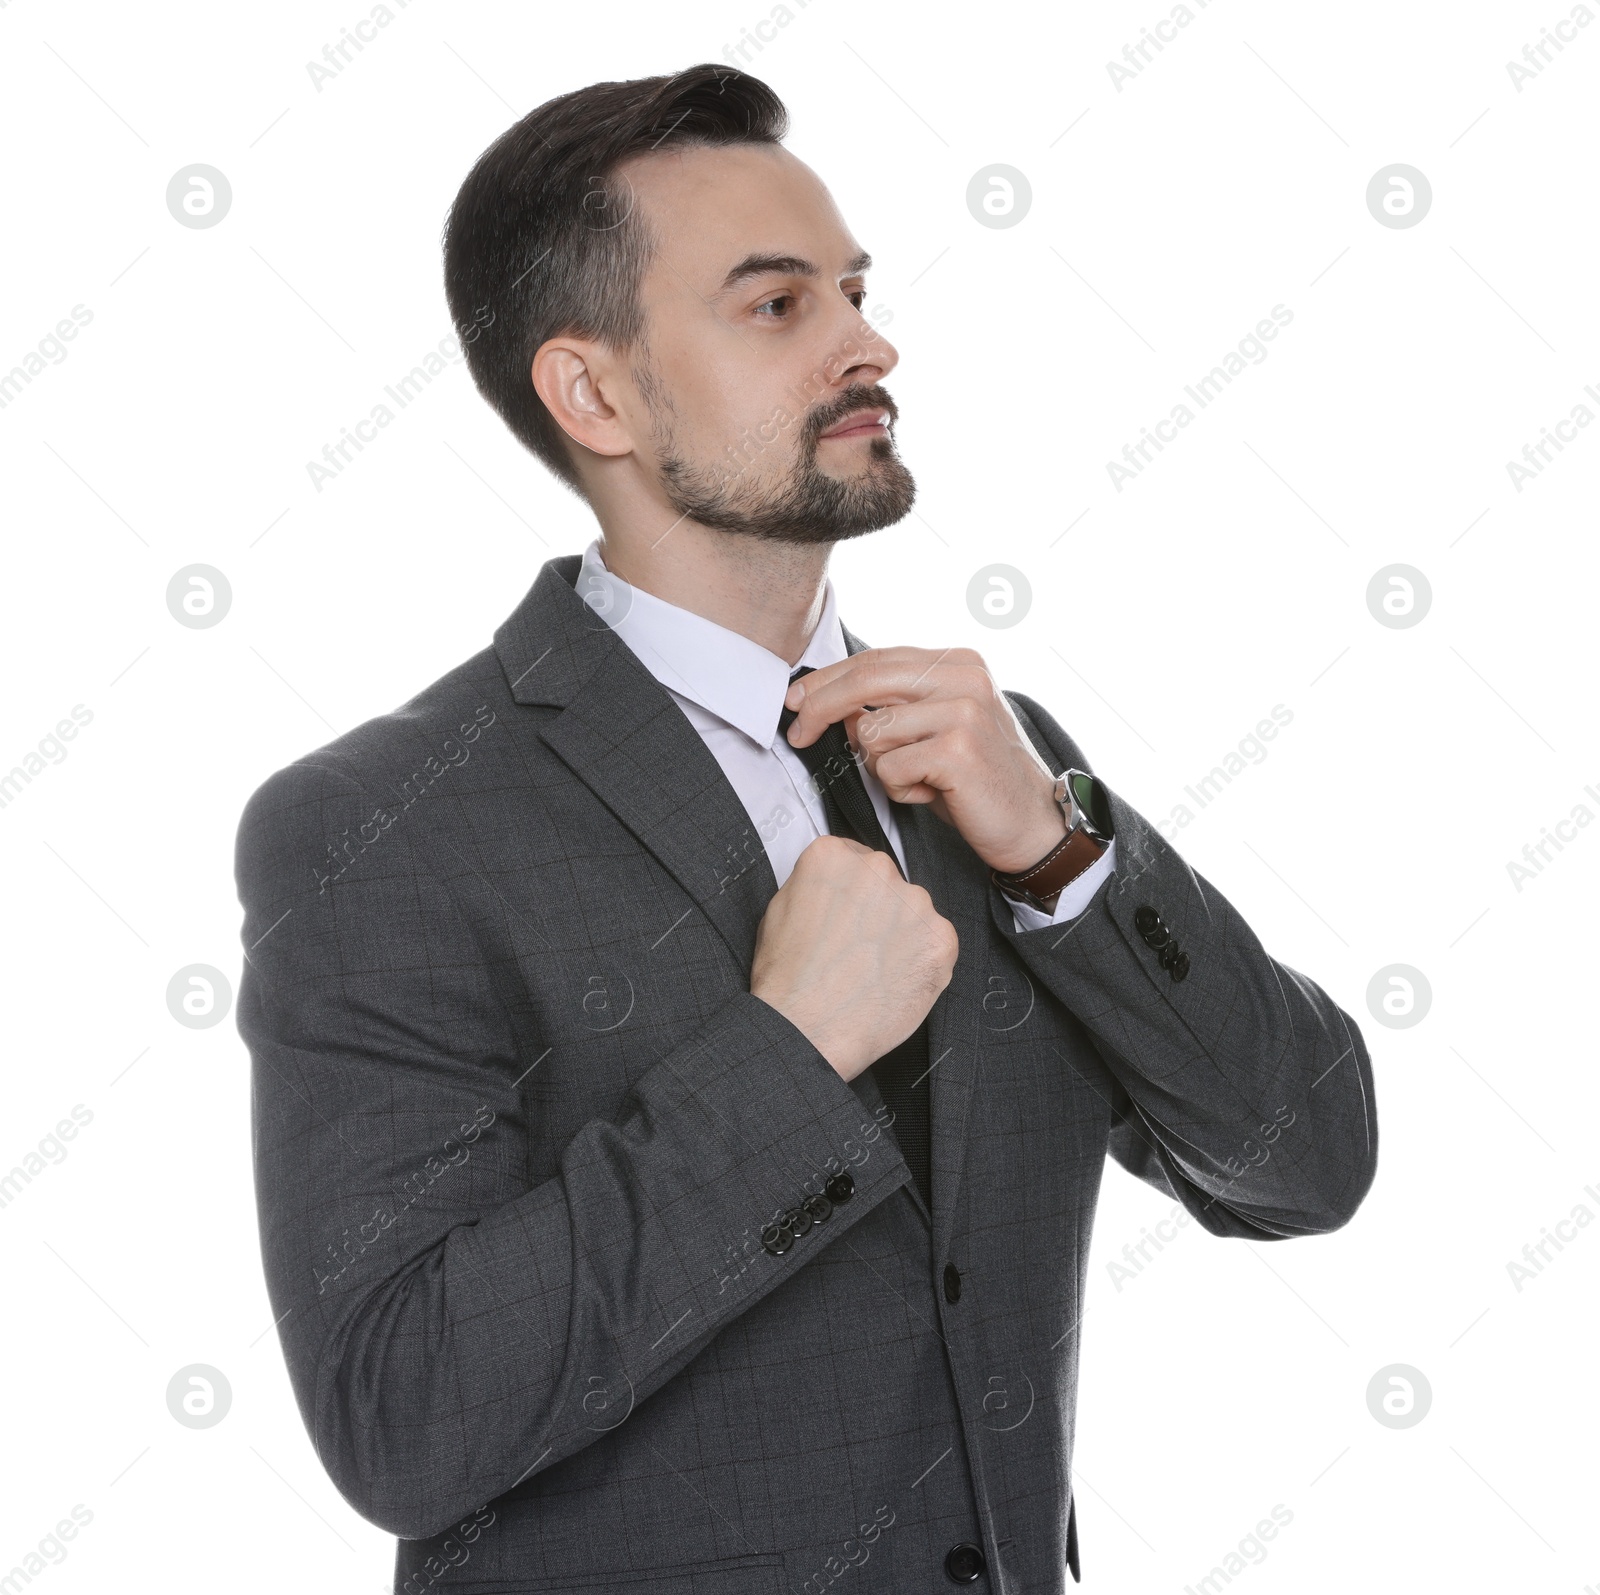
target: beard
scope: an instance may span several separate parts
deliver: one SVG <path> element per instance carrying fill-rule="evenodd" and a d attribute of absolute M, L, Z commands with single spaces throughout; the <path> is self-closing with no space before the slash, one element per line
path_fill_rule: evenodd
<path fill-rule="evenodd" d="M 777 483 L 758 480 L 746 464 L 707 467 L 689 461 L 678 451 L 670 425 L 671 405 L 656 383 L 646 382 L 642 387 L 655 424 L 660 478 L 665 495 L 675 512 L 709 528 L 774 542 L 808 545 L 833 543 L 872 532 L 899 522 L 909 512 L 915 497 L 915 481 L 895 450 L 891 437 L 870 440 L 866 467 L 850 479 L 831 476 L 819 467 L 816 459 L 821 433 L 856 410 L 876 407 L 888 412 L 891 430 L 899 412 L 883 387 L 855 384 L 807 414 L 800 428 L 794 465 Z M 758 449 L 752 464 L 760 464 L 761 445 Z"/>

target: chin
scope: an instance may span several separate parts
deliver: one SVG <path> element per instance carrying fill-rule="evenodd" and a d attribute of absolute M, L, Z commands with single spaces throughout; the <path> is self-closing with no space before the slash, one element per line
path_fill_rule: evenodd
<path fill-rule="evenodd" d="M 758 484 L 750 482 L 735 496 L 676 459 L 665 463 L 662 473 L 668 501 L 680 516 L 689 516 L 708 528 L 769 541 L 807 545 L 842 541 L 892 526 L 908 515 L 915 498 L 915 482 L 888 439 L 871 440 L 868 459 L 844 475 L 823 469 L 814 458 L 807 459 L 784 480 Z"/>

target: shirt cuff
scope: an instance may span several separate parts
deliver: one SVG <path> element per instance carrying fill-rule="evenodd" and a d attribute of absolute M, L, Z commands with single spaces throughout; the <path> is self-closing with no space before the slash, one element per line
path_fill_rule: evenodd
<path fill-rule="evenodd" d="M 1112 840 L 1098 860 L 1066 886 L 1060 893 L 1053 913 L 1048 914 L 1034 906 L 1008 898 L 1019 933 L 1042 928 L 1072 920 L 1085 910 L 1103 882 L 1115 872 L 1115 840 Z"/>

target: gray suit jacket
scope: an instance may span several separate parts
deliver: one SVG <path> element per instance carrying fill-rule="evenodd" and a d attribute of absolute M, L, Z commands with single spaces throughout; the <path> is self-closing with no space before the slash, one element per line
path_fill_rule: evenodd
<path fill-rule="evenodd" d="M 920 1201 L 869 1073 L 846 1085 L 795 1027 L 748 991 L 755 932 L 776 881 L 746 812 L 697 733 L 627 646 L 573 591 L 578 558 L 553 559 L 488 648 L 396 711 L 361 726 L 272 776 L 249 800 L 236 849 L 246 959 L 237 1018 L 253 1060 L 254 1155 L 265 1273 L 296 1398 L 320 1460 L 354 1509 L 399 1537 L 396 1589 L 452 1595 L 546 1591 L 687 1595 L 926 1591 L 945 1585 L 944 1557 L 963 1541 L 982 1551 L 977 1590 L 1051 1592 L 1077 1573 L 1070 1464 L 1089 1237 L 1106 1154 L 1179 1201 L 1213 1234 L 1268 1239 L 1329 1231 L 1348 1221 L 1374 1177 L 1376 1132 L 1369 1058 L 1352 1020 L 1313 981 L 1275 961 L 1225 898 L 1113 793 L 1118 871 L 1071 926 L 1020 932 L 977 856 L 922 806 L 898 811 L 911 873 L 960 933 L 958 966 L 931 1013 L 933 1217 Z M 778 1255 L 762 1246 L 763 1228 L 843 1172 L 854 1191 Z M 1047 711 L 1013 693 L 1021 721 L 1052 769 L 1088 763 Z M 1190 960 L 1176 981 L 1134 925 L 1143 905 L 1156 909 Z"/>

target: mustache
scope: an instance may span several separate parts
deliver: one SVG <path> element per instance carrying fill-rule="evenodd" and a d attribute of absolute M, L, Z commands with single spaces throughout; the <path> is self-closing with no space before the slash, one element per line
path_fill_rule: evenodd
<path fill-rule="evenodd" d="M 808 451 L 819 441 L 823 432 L 852 413 L 865 408 L 880 408 L 888 413 L 891 432 L 898 419 L 898 408 L 886 389 L 880 386 L 857 384 L 845 390 L 833 399 L 820 405 L 807 416 L 805 424 L 805 444 Z"/>

